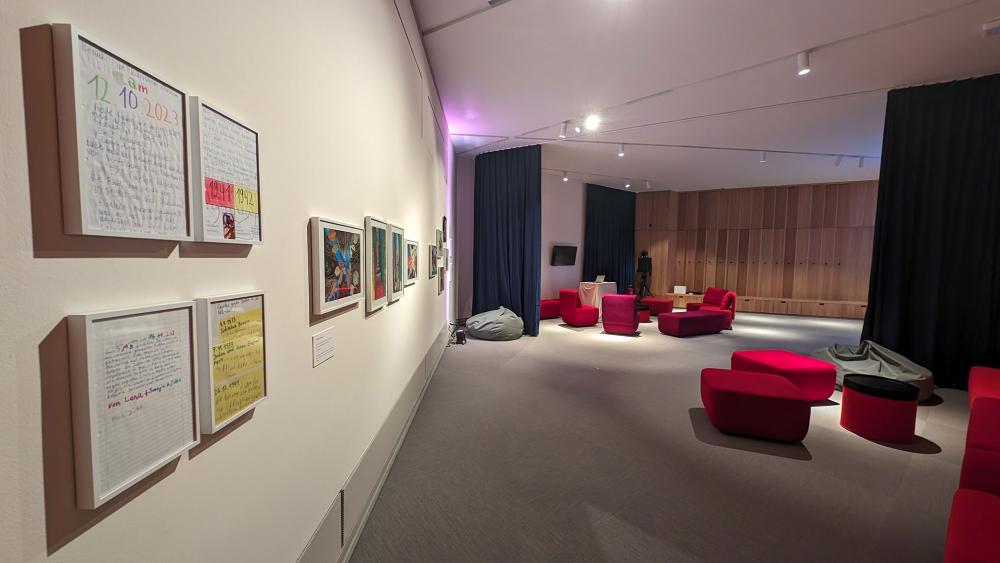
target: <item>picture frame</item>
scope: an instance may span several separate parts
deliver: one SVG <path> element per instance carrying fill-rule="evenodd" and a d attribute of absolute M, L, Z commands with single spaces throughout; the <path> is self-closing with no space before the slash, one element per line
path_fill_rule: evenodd
<path fill-rule="evenodd" d="M 265 293 L 261 291 L 249 291 L 195 299 L 198 325 L 198 350 L 200 413 L 200 426 L 203 434 L 213 434 L 256 407 L 267 398 Z"/>
<path fill-rule="evenodd" d="M 188 117 L 188 96 L 184 91 L 160 79 L 71 24 L 52 24 L 62 203 L 63 229 L 66 234 L 181 241 L 193 240 Z M 121 151 L 142 141 L 145 148 L 148 131 L 157 131 L 156 158 L 142 159 L 140 171 L 124 165 Z M 155 183 L 143 180 L 152 177 L 158 179 Z"/>
<path fill-rule="evenodd" d="M 403 228 L 396 225 L 390 225 L 389 230 L 389 266 L 390 272 L 389 279 L 390 285 L 388 293 L 388 301 L 392 303 L 397 301 L 403 296 L 405 284 L 405 237 Z"/>
<path fill-rule="evenodd" d="M 438 275 L 438 295 L 442 294 L 445 290 L 446 281 L 445 276 L 445 271 L 444 267 L 440 267 Z"/>
<path fill-rule="evenodd" d="M 428 260 L 428 269 L 429 279 L 433 279 L 437 276 L 438 263 L 438 256 L 437 254 L 438 250 L 438 246 L 431 244 L 433 245 L 429 245 Z"/>
<path fill-rule="evenodd" d="M 418 279 L 419 253 L 419 242 L 407 239 L 405 242 L 406 250 L 406 267 L 405 286 L 413 285 Z"/>
<path fill-rule="evenodd" d="M 312 309 L 314 314 L 321 315 L 344 308 L 365 299 L 364 266 L 365 233 L 363 228 L 321 217 L 311 217 L 310 221 Z"/>
<path fill-rule="evenodd" d="M 194 300 L 67 316 L 70 363 L 70 382 L 77 505 L 83 509 L 96 509 L 182 455 L 200 442 L 196 325 Z"/>
<path fill-rule="evenodd" d="M 189 96 L 191 161 L 193 195 L 194 239 L 200 242 L 259 245 L 263 243 L 260 175 L 259 170 L 259 137 L 256 131 L 198 96 Z"/>
<path fill-rule="evenodd" d="M 387 223 L 371 216 L 365 216 L 365 299 L 367 312 L 374 312 L 388 303 L 389 284 L 388 237 L 388 227 Z"/>

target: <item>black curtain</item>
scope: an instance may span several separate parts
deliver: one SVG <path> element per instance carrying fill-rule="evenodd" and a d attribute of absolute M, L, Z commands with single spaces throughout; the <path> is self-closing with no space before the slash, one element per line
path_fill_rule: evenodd
<path fill-rule="evenodd" d="M 538 335 L 541 273 L 541 145 L 479 154 L 475 162 L 473 303 L 473 314 L 497 309 L 500 305 L 508 308 L 523 319 L 525 335 Z"/>
<path fill-rule="evenodd" d="M 892 91 L 888 94 L 868 309 L 862 337 L 887 346 L 930 368 L 939 386 L 966 388 L 968 370 L 973 364 L 1000 365 L 1000 75 Z"/>
<path fill-rule="evenodd" d="M 628 286 L 633 285 L 636 266 L 634 246 L 635 193 L 587 183 L 586 190 L 585 235 L 583 249 L 583 280 L 594 280 L 598 274 L 604 274 L 607 281 L 617 282 L 618 293 L 625 293 Z"/>

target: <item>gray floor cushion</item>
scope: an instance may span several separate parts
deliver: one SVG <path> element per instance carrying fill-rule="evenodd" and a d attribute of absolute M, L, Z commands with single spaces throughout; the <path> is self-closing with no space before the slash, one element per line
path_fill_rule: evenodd
<path fill-rule="evenodd" d="M 834 364 L 837 369 L 837 388 L 841 389 L 845 374 L 858 374 L 879 376 L 908 383 L 918 387 L 919 391 L 918 401 L 925 401 L 933 395 L 933 379 L 931 371 L 901 355 L 872 341 L 866 340 L 858 345 L 844 345 L 840 344 L 821 349 L 813 353 L 813 357 Z"/>
<path fill-rule="evenodd" d="M 485 340 L 515 340 L 522 336 L 524 328 L 522 319 L 506 308 L 502 307 L 496 310 L 484 312 L 469 318 L 466 322 L 466 329 L 469 336 Z"/>

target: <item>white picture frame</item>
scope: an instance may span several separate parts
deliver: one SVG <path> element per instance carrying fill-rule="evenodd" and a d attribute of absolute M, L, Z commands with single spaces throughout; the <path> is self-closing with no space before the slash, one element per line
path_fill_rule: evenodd
<path fill-rule="evenodd" d="M 365 231 L 360 227 L 321 217 L 311 217 L 310 222 L 310 232 L 312 275 L 311 285 L 312 289 L 313 314 L 320 315 L 341 309 L 365 299 L 365 289 L 364 278 L 366 274 L 364 265 L 365 255 Z M 344 273 L 347 277 L 340 280 L 351 280 L 350 286 L 343 286 L 335 292 L 328 282 L 333 283 L 341 274 L 332 271 L 328 281 L 326 268 L 327 264 L 326 248 L 327 236 L 332 233 L 338 240 L 351 244 L 356 238 L 357 246 L 356 251 L 352 249 L 347 261 L 348 271 Z M 352 283 L 356 272 L 357 284 Z M 353 266 L 353 260 L 356 255 L 357 263 Z M 331 256 L 335 261 L 337 256 Z M 329 298 L 335 294 L 336 298 Z"/>
<path fill-rule="evenodd" d="M 180 456 L 200 441 L 198 406 L 198 375 L 195 351 L 197 340 L 194 301 L 183 301 L 157 305 L 67 316 L 70 358 L 70 374 L 77 503 L 82 510 L 97 508 Z"/>
<path fill-rule="evenodd" d="M 195 299 L 198 325 L 198 348 L 200 423 L 201 433 L 213 434 L 255 408 L 268 397 L 266 353 L 266 325 L 265 294 L 261 291 L 248 291 Z M 224 362 L 223 349 L 233 355 L 240 349 L 249 366 L 239 373 L 225 377 L 226 381 L 216 383 L 217 367 Z M 220 405 L 216 391 L 217 387 L 221 394 L 228 393 L 230 397 L 223 399 L 234 406 Z M 227 340 L 221 334 L 224 321 L 233 337 Z M 219 319 L 219 310 L 225 307 L 229 309 L 223 318 Z M 217 408 L 226 408 L 224 416 L 216 416 Z M 259 363 L 254 356 L 254 347 L 259 348 Z M 254 381 L 258 376 L 252 372 L 257 368 L 260 372 L 259 383 Z M 232 396 L 240 393 L 248 395 L 249 399 Z M 215 347 L 222 348 L 217 355 Z M 259 394 L 254 388 L 259 386 Z M 259 308 L 259 315 L 254 314 Z"/>
<path fill-rule="evenodd" d="M 198 96 L 189 96 L 190 119 L 189 134 L 190 142 L 194 236 L 195 241 L 229 244 L 258 245 L 263 244 L 263 213 L 260 176 L 259 135 L 254 129 Z M 218 172 L 214 172 L 212 176 L 230 176 L 226 178 L 209 177 L 205 161 L 206 131 L 211 121 L 220 122 L 233 129 L 249 144 L 252 136 L 252 157 L 246 153 L 245 158 L 252 158 L 252 165 L 243 167 L 253 170 Z M 237 158 L 228 157 L 227 162 L 239 162 Z M 227 217 L 231 222 L 231 231 L 227 221 Z M 245 236 L 248 231 L 252 236 Z"/>
<path fill-rule="evenodd" d="M 405 238 L 406 255 L 405 260 L 406 273 L 405 278 L 405 286 L 413 285 L 419 278 L 419 242 Z M 412 269 L 410 266 L 412 263 Z"/>
<path fill-rule="evenodd" d="M 185 92 L 160 79 L 70 24 L 52 24 L 60 156 L 63 228 L 65 234 L 181 241 L 193 240 L 190 183 L 190 159 L 188 137 L 188 98 Z M 138 165 L 119 155 L 108 156 L 111 151 L 128 144 L 126 127 L 102 127 L 93 123 L 98 115 L 103 121 L 141 125 L 160 132 L 163 145 L 143 166 L 157 166 L 161 193 L 144 200 L 149 184 L 137 185 L 131 179 L 147 177 L 151 174 L 124 168 Z M 108 186 L 98 185 L 90 170 L 91 165 L 101 171 L 100 177 L 119 175 Z M 104 64 L 116 71 L 96 72 L 88 81 L 89 67 Z M 121 86 L 117 97 L 114 92 Z"/>
<path fill-rule="evenodd" d="M 389 233 L 388 225 L 385 221 L 369 216 L 365 216 L 365 270 L 364 289 L 366 305 L 366 311 L 370 313 L 379 309 L 388 303 L 389 283 L 389 261 L 388 257 Z"/>
<path fill-rule="evenodd" d="M 388 256 L 389 274 L 388 302 L 392 303 L 397 301 L 403 296 L 406 283 L 406 275 L 405 271 L 406 267 L 406 256 L 405 252 L 406 244 L 404 229 L 394 224 L 390 224 L 388 233 L 389 239 L 387 243 L 389 251 Z"/>

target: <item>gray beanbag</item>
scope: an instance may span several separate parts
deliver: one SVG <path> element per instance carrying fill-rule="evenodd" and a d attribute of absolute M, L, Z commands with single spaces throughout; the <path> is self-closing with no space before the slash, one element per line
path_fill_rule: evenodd
<path fill-rule="evenodd" d="M 471 336 L 479 339 L 496 341 L 515 340 L 522 336 L 524 328 L 522 319 L 506 308 L 501 307 L 497 310 L 484 312 L 469 318 L 466 322 L 467 333 Z"/>
<path fill-rule="evenodd" d="M 834 364 L 837 369 L 837 389 L 842 388 L 844 375 L 853 374 L 872 375 L 900 381 L 916 386 L 919 390 L 918 401 L 925 401 L 933 395 L 934 384 L 931 371 L 893 351 L 869 340 L 865 340 L 860 345 L 834 345 L 814 352 L 812 357 Z"/>

